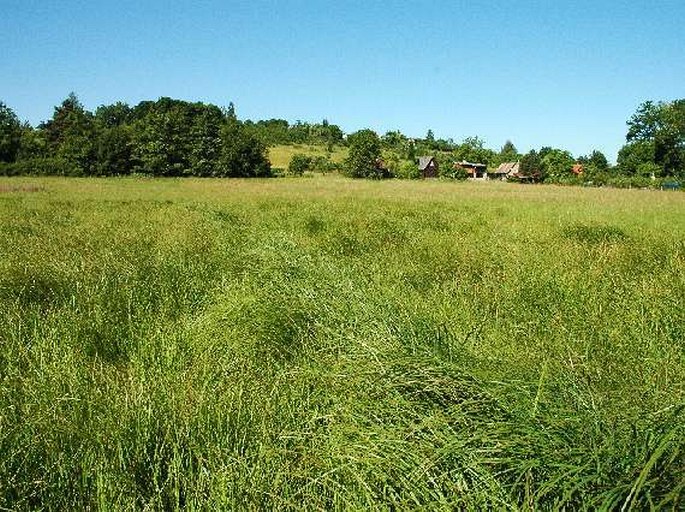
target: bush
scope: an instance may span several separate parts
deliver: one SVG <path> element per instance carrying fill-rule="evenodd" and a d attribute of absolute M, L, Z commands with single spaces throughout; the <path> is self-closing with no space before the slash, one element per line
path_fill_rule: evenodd
<path fill-rule="evenodd" d="M 449 164 L 445 164 L 440 166 L 440 177 L 461 181 L 465 181 L 469 176 L 465 168 L 459 167 L 455 167 Z"/>
<path fill-rule="evenodd" d="M 313 164 L 313 160 L 309 155 L 298 153 L 294 154 L 290 161 L 288 168 L 288 174 L 295 176 L 301 176 L 307 171 L 311 171 Z"/>
<path fill-rule="evenodd" d="M 397 178 L 404 179 L 419 179 L 421 175 L 416 164 L 411 161 L 403 161 L 398 164 L 394 173 Z"/>
<path fill-rule="evenodd" d="M 72 165 L 60 158 L 36 158 L 34 159 L 22 160 L 11 163 L 0 163 L 0 175 L 7 176 L 31 175 L 46 176 L 52 175 L 67 176 L 72 176 L 77 175 L 76 170 Z"/>
<path fill-rule="evenodd" d="M 311 168 L 310 170 L 314 172 L 318 172 L 324 174 L 335 171 L 337 169 L 337 165 L 330 161 L 328 157 L 321 156 L 317 156 L 312 158 Z"/>

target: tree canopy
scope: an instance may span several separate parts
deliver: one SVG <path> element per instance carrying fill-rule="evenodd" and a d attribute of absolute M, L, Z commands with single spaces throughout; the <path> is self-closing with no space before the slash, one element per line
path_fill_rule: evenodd
<path fill-rule="evenodd" d="M 0 101 L 0 162 L 14 162 L 18 154 L 21 142 L 22 129 L 18 118 L 12 109 Z"/>
<path fill-rule="evenodd" d="M 254 133 L 235 117 L 233 106 L 223 110 L 215 105 L 189 102 L 164 97 L 154 101 L 144 101 L 133 107 L 121 102 L 98 107 L 94 114 L 85 109 L 75 94 L 71 93 L 61 104 L 55 107 L 52 118 L 34 130 L 27 126 L 22 127 L 11 110 L 3 105 L 0 109 L 2 162 L 13 162 L 18 159 L 22 160 L 26 168 L 49 173 L 72 175 L 108 175 L 138 173 L 159 176 L 269 176 L 270 168 L 265 145 Z M 5 144 L 5 140 L 14 142 Z"/>
<path fill-rule="evenodd" d="M 369 129 L 364 129 L 352 134 L 348 137 L 349 153 L 345 163 L 345 169 L 347 174 L 352 177 L 359 178 L 370 178 L 379 179 L 387 176 L 387 172 L 381 164 L 381 143 L 380 139 L 376 133 Z"/>
<path fill-rule="evenodd" d="M 664 176 L 685 176 L 685 98 L 669 102 L 659 102 L 647 101 L 641 104 L 636 111 L 627 122 L 628 128 L 626 138 L 627 144 L 619 152 L 618 163 L 622 170 L 628 174 L 639 174 L 641 169 L 652 169 Z"/>

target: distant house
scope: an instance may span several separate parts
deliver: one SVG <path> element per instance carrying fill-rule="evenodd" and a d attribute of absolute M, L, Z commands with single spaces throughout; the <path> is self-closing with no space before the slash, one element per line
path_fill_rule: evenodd
<path fill-rule="evenodd" d="M 465 170 L 469 176 L 470 179 L 480 179 L 484 180 L 488 178 L 487 171 L 487 164 L 467 162 L 466 160 L 459 162 L 455 163 L 455 169 L 460 168 Z"/>
<path fill-rule="evenodd" d="M 517 176 L 519 173 L 519 162 L 506 162 L 499 165 L 498 169 L 488 174 L 494 179 L 498 179 L 505 180 Z"/>
<path fill-rule="evenodd" d="M 584 168 L 582 164 L 577 163 L 572 166 L 572 173 L 577 176 L 582 175 L 584 171 Z"/>
<path fill-rule="evenodd" d="M 438 171 L 439 167 L 437 162 L 434 157 L 428 156 L 420 156 L 418 166 L 422 178 L 434 178 L 438 176 Z"/>

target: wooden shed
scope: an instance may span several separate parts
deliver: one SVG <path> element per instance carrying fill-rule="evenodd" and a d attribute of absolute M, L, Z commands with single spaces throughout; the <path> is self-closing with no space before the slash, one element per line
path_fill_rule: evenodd
<path fill-rule="evenodd" d="M 487 164 L 468 162 L 464 160 L 463 161 L 455 163 L 455 169 L 460 168 L 465 170 L 471 179 L 487 179 Z"/>
<path fill-rule="evenodd" d="M 430 156 L 420 156 L 418 165 L 422 178 L 434 178 L 438 176 L 438 164 L 434 157 Z"/>

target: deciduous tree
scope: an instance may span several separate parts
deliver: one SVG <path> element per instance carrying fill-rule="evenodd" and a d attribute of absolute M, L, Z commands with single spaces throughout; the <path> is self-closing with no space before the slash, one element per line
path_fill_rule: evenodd
<path fill-rule="evenodd" d="M 386 172 L 379 164 L 381 156 L 381 143 L 377 134 L 373 131 L 369 129 L 365 129 L 352 134 L 348 138 L 349 148 L 349 153 L 345 163 L 346 173 L 350 176 L 356 178 L 367 178 L 380 179 L 386 177 Z"/>
<path fill-rule="evenodd" d="M 0 102 L 0 162 L 14 162 L 19 152 L 22 135 L 22 129 L 20 121 L 12 109 L 2 102 Z"/>

